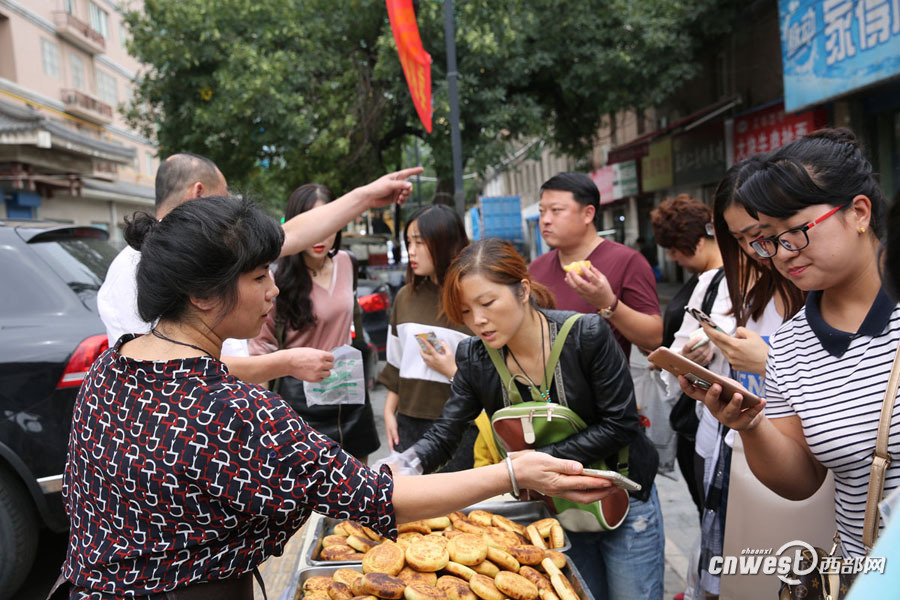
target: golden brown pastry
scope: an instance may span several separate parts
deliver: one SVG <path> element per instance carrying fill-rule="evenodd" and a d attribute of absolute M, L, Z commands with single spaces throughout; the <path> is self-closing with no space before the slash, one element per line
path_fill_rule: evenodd
<path fill-rule="evenodd" d="M 537 528 L 532 525 L 526 526 L 526 537 L 530 540 L 531 544 L 545 550 L 548 549 L 546 545 L 543 538 L 538 531 Z"/>
<path fill-rule="evenodd" d="M 548 578 L 532 567 L 528 566 L 522 566 L 518 572 L 518 574 L 526 578 L 538 588 L 538 590 L 547 590 L 553 592 L 553 588 Z"/>
<path fill-rule="evenodd" d="M 457 529 L 465 533 L 475 534 L 481 536 L 485 528 L 477 524 L 467 518 L 463 517 L 453 522 L 453 526 Z"/>
<path fill-rule="evenodd" d="M 550 517 L 538 520 L 530 524 L 536 527 L 542 537 L 546 537 L 549 536 L 551 527 L 554 523 L 558 524 L 558 522 L 555 518 Z"/>
<path fill-rule="evenodd" d="M 514 572 L 518 572 L 520 567 L 519 563 L 512 555 L 505 551 L 488 545 L 487 552 L 487 559 L 502 569 Z"/>
<path fill-rule="evenodd" d="M 423 539 L 411 544 L 405 552 L 406 562 L 416 570 L 424 572 L 435 572 L 444 568 L 450 560 L 449 547 L 445 547 L 438 543 L 432 543 L 424 540 Z"/>
<path fill-rule="evenodd" d="M 312 576 L 305 581 L 302 587 L 305 592 L 322 592 L 327 594 L 333 580 L 331 577 L 323 576 Z"/>
<path fill-rule="evenodd" d="M 348 536 L 346 543 L 351 547 L 360 552 L 366 553 L 371 550 L 378 547 L 379 543 L 372 540 L 363 534 L 364 535 L 351 534 L 353 535 Z"/>
<path fill-rule="evenodd" d="M 436 585 L 437 579 L 438 579 L 436 574 L 432 572 L 421 572 L 414 569 L 408 564 L 396 575 L 409 585 L 411 583 L 419 583 L 427 585 Z"/>
<path fill-rule="evenodd" d="M 445 592 L 436 586 L 417 583 L 413 583 L 407 585 L 404 591 L 404 596 L 405 600 L 446 600 L 447 597 Z"/>
<path fill-rule="evenodd" d="M 561 600 L 579 600 L 578 596 L 568 579 L 561 573 L 554 573 L 550 578 L 554 590 Z"/>
<path fill-rule="evenodd" d="M 484 600 L 506 600 L 504 594 L 495 586 L 493 578 L 479 574 L 475 574 L 469 581 L 470 588 L 476 595 Z"/>
<path fill-rule="evenodd" d="M 433 531 L 446 529 L 446 528 L 451 526 L 451 521 L 449 517 L 445 516 L 443 517 L 439 517 L 428 519 L 424 521 L 427 526 Z"/>
<path fill-rule="evenodd" d="M 388 538 L 385 538 L 370 528 L 365 526 L 362 527 L 362 528 L 366 536 L 372 540 L 380 543 L 386 540 Z"/>
<path fill-rule="evenodd" d="M 485 530 L 484 536 L 489 545 L 505 550 L 510 547 L 524 543 L 524 541 L 516 534 L 502 529 L 498 527 L 490 527 Z"/>
<path fill-rule="evenodd" d="M 469 566 L 477 565 L 486 559 L 487 551 L 487 545 L 481 536 L 470 534 L 462 534 L 451 539 L 448 548 L 450 559 L 455 562 Z"/>
<path fill-rule="evenodd" d="M 350 535 L 352 532 L 346 529 L 346 524 L 351 522 L 348 520 L 344 520 L 337 523 L 334 528 L 333 533 L 335 535 L 341 535 L 345 537 Z"/>
<path fill-rule="evenodd" d="M 358 561 L 362 559 L 363 554 L 358 552 L 352 547 L 344 545 L 338 545 L 334 546 L 330 546 L 322 549 L 319 555 L 320 560 L 327 561 Z"/>
<path fill-rule="evenodd" d="M 566 567 L 567 563 L 567 558 L 565 554 L 561 552 L 553 550 L 547 550 L 545 553 L 547 558 L 549 558 L 557 568 L 561 570 Z"/>
<path fill-rule="evenodd" d="M 406 584 L 402 579 L 383 573 L 366 573 L 362 579 L 362 586 L 366 593 L 388 600 L 398 600 L 403 597 L 404 591 Z"/>
<path fill-rule="evenodd" d="M 366 553 L 362 560 L 363 573 L 381 573 L 396 576 L 405 565 L 404 551 L 402 547 L 392 541 L 388 540 L 372 549 Z"/>
<path fill-rule="evenodd" d="M 366 535 L 364 526 L 356 522 L 352 521 L 343 521 L 343 530 L 346 531 L 348 536 L 352 535 L 356 535 L 362 537 L 368 538 L 368 536 Z"/>
<path fill-rule="evenodd" d="M 348 545 L 347 543 L 348 537 L 339 535 L 327 535 L 322 540 L 322 546 L 327 547 L 337 545 Z"/>
<path fill-rule="evenodd" d="M 451 560 L 445 567 L 444 570 L 448 573 L 468 581 L 476 574 L 471 568 Z"/>
<path fill-rule="evenodd" d="M 444 575 L 437 579 L 437 586 L 445 592 L 449 600 L 476 600 L 476 596 L 472 591 L 467 581 L 452 575 Z"/>
<path fill-rule="evenodd" d="M 422 537 L 420 541 L 425 541 L 438 544 L 445 548 L 449 545 L 449 539 L 440 533 L 432 533 Z"/>
<path fill-rule="evenodd" d="M 331 600 L 331 599 L 327 592 L 321 591 L 314 591 L 310 592 L 306 592 L 302 597 L 303 600 Z"/>
<path fill-rule="evenodd" d="M 545 557 L 545 551 L 542 549 L 533 545 L 522 544 L 508 548 L 508 552 L 522 565 L 535 565 L 540 564 Z"/>
<path fill-rule="evenodd" d="M 343 583 L 349 586 L 356 580 L 362 577 L 362 573 L 354 569 L 345 568 L 341 568 L 336 570 L 332 576 L 333 580 Z"/>
<path fill-rule="evenodd" d="M 513 600 L 538 600 L 538 589 L 536 585 L 524 577 L 508 571 L 501 571 L 495 576 L 494 581 L 497 588 L 505 595 Z"/>
<path fill-rule="evenodd" d="M 480 509 L 476 509 L 469 512 L 467 516 L 470 521 L 482 527 L 490 527 L 492 524 L 492 514 L 486 511 Z"/>
<path fill-rule="evenodd" d="M 328 594 L 331 600 L 350 600 L 353 596 L 353 595 L 350 589 L 346 584 L 336 581 L 332 581 L 330 588 L 329 586 Z"/>
<path fill-rule="evenodd" d="M 493 525 L 502 529 L 508 531 L 522 535 L 525 535 L 525 526 L 514 522 L 507 518 L 501 515 L 494 514 L 492 517 L 492 521 Z"/>
<path fill-rule="evenodd" d="M 423 535 L 426 535 L 432 531 L 424 521 L 420 520 L 418 521 L 409 522 L 398 525 L 398 533 L 417 532 Z"/>
<path fill-rule="evenodd" d="M 563 548 L 565 545 L 565 540 L 564 531 L 561 525 L 557 522 L 551 525 L 549 537 L 549 547 L 555 549 Z"/>

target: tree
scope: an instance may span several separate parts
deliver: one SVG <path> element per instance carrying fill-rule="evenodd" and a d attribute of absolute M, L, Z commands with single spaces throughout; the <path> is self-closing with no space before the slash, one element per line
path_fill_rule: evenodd
<path fill-rule="evenodd" d="M 427 144 L 440 191 L 452 188 L 442 2 L 421 0 L 416 3 L 418 24 L 426 50 L 432 55 L 434 132 L 425 135 L 414 111 L 396 53 L 383 0 L 146 0 L 142 11 L 126 15 L 133 36 L 129 48 L 147 67 L 128 115 L 132 124 L 158 139 L 163 155 L 184 149 L 206 154 L 216 161 L 233 184 L 263 191 L 279 206 L 291 188 L 308 181 L 324 182 L 340 193 L 402 163 L 402 150 L 416 134 Z M 557 0 L 471 0 L 455 3 L 462 139 L 467 171 L 481 172 L 507 153 L 513 141 L 538 137 L 577 157 L 589 152 L 602 121 L 610 111 L 653 105 L 695 72 L 694 55 L 701 42 L 727 27 L 734 0 L 591 0 L 583 3 Z"/>

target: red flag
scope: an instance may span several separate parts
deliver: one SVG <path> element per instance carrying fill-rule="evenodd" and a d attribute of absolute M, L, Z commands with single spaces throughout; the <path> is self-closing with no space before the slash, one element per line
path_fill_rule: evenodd
<path fill-rule="evenodd" d="M 394 39 L 396 43 L 399 57 L 417 113 L 427 132 L 432 132 L 431 74 L 430 70 L 431 58 L 422 45 L 411 0 L 386 0 L 387 7 Z"/>

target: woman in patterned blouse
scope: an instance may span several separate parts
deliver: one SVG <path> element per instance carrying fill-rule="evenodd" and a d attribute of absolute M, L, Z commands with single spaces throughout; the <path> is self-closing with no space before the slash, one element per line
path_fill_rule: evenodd
<path fill-rule="evenodd" d="M 145 597 L 150 598 L 253 598 L 251 572 L 269 556 L 278 555 L 312 511 L 357 521 L 388 537 L 396 536 L 396 523 L 447 513 L 519 485 L 587 503 L 606 495 L 608 482 L 581 475 L 581 464 L 529 452 L 508 465 L 500 464 L 472 471 L 415 477 L 393 477 L 387 467 L 375 472 L 344 452 L 337 443 L 312 429 L 276 394 L 234 378 L 218 358 L 223 339 L 255 337 L 278 292 L 267 266 L 281 253 L 283 230 L 250 202 L 221 196 L 191 200 L 175 209 L 161 221 L 139 214 L 128 226 L 125 239 L 142 253 L 137 275 L 140 316 L 155 326 L 149 335 L 126 337 L 99 357 L 88 374 L 76 400 L 62 491 L 72 526 L 60 583 L 71 583 L 69 598 Z"/>

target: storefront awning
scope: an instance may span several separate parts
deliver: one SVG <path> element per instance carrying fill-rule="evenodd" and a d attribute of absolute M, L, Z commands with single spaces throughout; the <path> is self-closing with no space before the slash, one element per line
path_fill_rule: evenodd
<path fill-rule="evenodd" d="M 714 103 L 699 110 L 662 128 L 638 137 L 624 144 L 612 148 L 608 153 L 607 164 L 613 164 L 642 158 L 648 155 L 650 142 L 662 136 L 692 129 L 716 117 L 741 103 L 740 97 L 733 97 Z"/>

